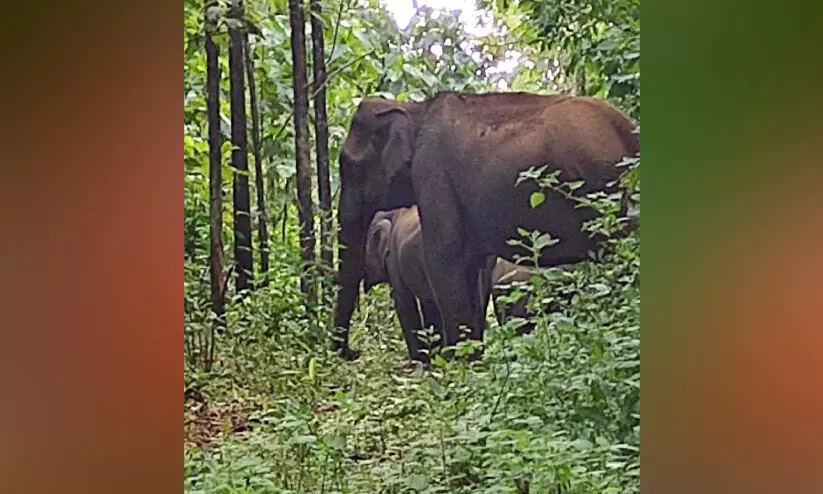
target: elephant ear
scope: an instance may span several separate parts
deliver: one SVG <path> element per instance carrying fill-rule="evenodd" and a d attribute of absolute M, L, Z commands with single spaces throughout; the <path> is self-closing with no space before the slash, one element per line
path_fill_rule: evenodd
<path fill-rule="evenodd" d="M 377 117 L 381 119 L 386 127 L 387 136 L 381 157 L 384 168 L 390 181 L 397 178 L 408 175 L 413 153 L 414 124 L 412 118 L 405 109 L 398 107 L 393 107 L 376 113 Z"/>
<path fill-rule="evenodd" d="M 369 229 L 366 247 L 366 275 L 364 283 L 364 292 L 368 293 L 373 285 L 389 281 L 387 263 L 389 253 L 390 237 L 392 226 L 391 218 L 382 216 L 378 213 L 373 220 Z"/>
<path fill-rule="evenodd" d="M 386 267 L 390 249 L 390 239 L 392 227 L 392 221 L 389 219 L 382 219 L 379 225 L 380 232 L 379 237 L 378 252 L 380 253 L 382 265 Z"/>

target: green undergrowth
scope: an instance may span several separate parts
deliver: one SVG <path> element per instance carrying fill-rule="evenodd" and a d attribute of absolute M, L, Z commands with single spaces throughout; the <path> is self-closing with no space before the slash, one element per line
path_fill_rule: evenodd
<path fill-rule="evenodd" d="M 533 293 L 536 329 L 530 336 L 515 336 L 515 320 L 500 328 L 490 313 L 483 360 L 471 363 L 458 359 L 447 363 L 436 356 L 431 371 L 408 364 L 404 342 L 385 285 L 362 297 L 352 322 L 352 344 L 363 352 L 359 361 L 347 363 L 328 351 L 333 298 L 329 295 L 307 314 L 300 288 L 301 265 L 294 186 L 293 90 L 287 2 L 244 2 L 249 19 L 261 32 L 251 38 L 262 118 L 261 152 L 271 254 L 268 285 L 242 300 L 228 300 L 225 329 L 212 337 L 209 304 L 210 197 L 205 54 L 202 42 L 205 3 L 184 1 L 185 330 L 184 487 L 187 493 L 630 493 L 639 491 L 640 334 L 639 329 L 639 232 L 612 242 L 596 263 L 584 263 L 567 270 L 545 270 L 519 291 Z M 361 98 L 374 94 L 404 101 L 419 100 L 445 90 L 480 92 L 503 86 L 516 91 L 583 94 L 608 99 L 640 123 L 639 1 L 633 0 L 588 4 L 581 2 L 478 2 L 493 15 L 496 28 L 488 35 L 472 35 L 455 13 L 421 7 L 407 30 L 399 29 L 378 0 L 322 3 L 327 52 L 327 96 L 331 189 L 339 190 L 338 158 L 350 121 Z M 224 266 L 233 264 L 233 230 L 228 43 L 224 28 L 214 39 L 220 49 Z M 537 169 L 525 174 L 542 189 L 529 197 L 532 207 L 544 207 L 549 189 L 559 189 L 555 179 Z M 616 198 L 593 198 L 608 214 L 593 229 L 608 233 L 616 229 Z M 523 245 L 539 249 L 555 241 L 540 232 L 524 232 Z M 639 166 L 625 180 L 639 200 Z M 252 233 L 256 271 L 261 269 L 256 227 Z M 511 62 L 511 71 L 496 70 L 501 62 Z M 440 46 L 442 55 L 433 57 L 432 46 Z"/>
<path fill-rule="evenodd" d="M 522 493 L 618 493 L 639 492 L 639 408 L 640 384 L 639 307 L 639 234 L 613 242 L 599 263 L 584 263 L 570 270 L 545 270 L 521 291 L 532 290 L 537 326 L 531 335 L 514 336 L 515 320 L 500 328 L 490 316 L 484 359 L 472 363 L 459 359 L 447 362 L 436 355 L 431 371 L 410 364 L 385 285 L 363 297 L 353 319 L 352 344 L 363 352 L 359 361 L 345 362 L 329 352 L 325 326 L 307 321 L 328 321 L 330 302 L 310 318 L 302 308 L 296 265 L 286 253 L 275 264 L 271 284 L 243 301 L 231 303 L 227 313 L 228 329 L 216 337 L 214 367 L 210 373 L 186 369 L 186 404 L 185 491 L 193 493 Z M 189 307 L 186 331 L 195 332 L 206 327 L 202 309 Z M 551 304 L 555 312 L 543 312 Z"/>

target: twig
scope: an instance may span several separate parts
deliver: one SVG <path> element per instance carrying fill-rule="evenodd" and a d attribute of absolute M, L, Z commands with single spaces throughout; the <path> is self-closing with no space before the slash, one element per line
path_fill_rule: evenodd
<path fill-rule="evenodd" d="M 363 94 L 365 96 L 375 91 L 380 91 L 382 86 L 383 85 L 388 74 L 386 67 L 386 56 L 384 55 L 381 60 L 381 67 L 382 71 L 381 76 L 375 85 L 371 86 L 368 86 L 366 90 Z"/>
<path fill-rule="evenodd" d="M 201 284 L 205 284 L 209 282 L 208 277 L 210 265 L 206 265 L 201 273 L 201 274 L 198 279 L 201 283 Z"/>
<path fill-rule="evenodd" d="M 202 352 L 200 356 L 202 359 L 200 364 L 205 365 L 207 349 L 204 341 L 204 331 L 197 331 L 197 342 L 198 351 Z"/>
<path fill-rule="evenodd" d="M 190 370 L 194 371 L 196 368 L 194 360 L 194 352 L 192 340 L 193 337 L 190 330 L 186 332 L 184 328 L 184 345 L 187 356 L 185 359 L 186 364 Z"/>
<path fill-rule="evenodd" d="M 226 273 L 226 274 L 221 292 L 221 295 L 224 299 L 227 290 L 229 281 L 231 277 L 232 272 L 234 269 L 234 264 L 233 264 L 231 265 L 230 265 Z"/>
<path fill-rule="evenodd" d="M 286 239 L 287 212 L 289 201 L 288 189 L 290 180 L 288 177 L 284 186 L 284 199 L 282 215 L 282 242 L 285 243 Z"/>
<path fill-rule="evenodd" d="M 440 430 L 440 440 L 441 450 L 443 469 L 443 473 L 444 479 L 448 478 L 447 466 L 447 462 L 443 434 L 443 429 L 441 425 Z"/>
<path fill-rule="evenodd" d="M 331 79 L 347 68 L 353 65 L 363 59 L 373 54 L 375 50 L 372 50 L 352 60 L 336 69 L 327 75 L 325 80 L 308 96 L 308 99 L 313 99 L 328 83 Z M 272 139 L 276 141 L 283 133 L 294 114 L 294 108 L 286 115 L 282 124 Z M 308 84 L 309 89 L 314 86 L 314 80 Z"/>
<path fill-rule="evenodd" d="M 340 7 L 338 11 L 337 18 L 334 29 L 331 49 L 328 55 L 325 63 L 328 64 L 331 60 L 335 51 L 338 37 L 339 29 L 340 24 L 344 7 L 348 7 L 348 0 L 340 0 Z"/>
<path fill-rule="evenodd" d="M 490 415 L 490 420 L 493 418 L 499 406 L 507 384 L 510 376 L 510 366 L 508 358 L 505 359 L 506 366 L 506 371 L 500 393 L 498 395 L 493 408 Z M 504 357 L 508 357 L 505 355 L 504 353 Z"/>

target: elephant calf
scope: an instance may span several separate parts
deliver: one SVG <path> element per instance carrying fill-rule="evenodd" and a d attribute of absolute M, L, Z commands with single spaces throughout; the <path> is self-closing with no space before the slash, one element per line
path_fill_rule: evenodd
<path fill-rule="evenodd" d="M 364 292 L 368 292 L 373 286 L 388 282 L 392 288 L 391 293 L 411 359 L 425 363 L 429 359 L 416 332 L 425 327 L 433 327 L 439 332 L 442 328 L 440 315 L 429 282 L 426 270 L 420 222 L 416 206 L 388 211 L 377 212 L 369 227 L 366 239 L 364 267 Z M 495 297 L 495 313 L 501 326 L 507 317 L 513 316 L 527 318 L 527 298 L 523 297 L 505 309 L 498 309 L 497 298 L 508 293 L 508 283 L 529 280 L 531 270 L 498 258 L 493 268 L 489 265 L 481 271 L 475 296 L 479 297 L 481 306 L 486 308 L 491 295 Z M 520 334 L 529 333 L 534 327 L 530 322 L 518 329 Z"/>
<path fill-rule="evenodd" d="M 424 263 L 422 239 L 418 214 L 416 206 L 388 211 L 381 211 L 376 213 L 369 227 L 366 239 L 364 270 L 364 292 L 368 292 L 373 286 L 383 283 L 390 283 L 391 293 L 411 359 L 422 362 L 428 362 L 428 356 L 422 352 L 423 347 L 416 332 L 425 327 L 441 328 L 439 313 L 429 285 Z"/>

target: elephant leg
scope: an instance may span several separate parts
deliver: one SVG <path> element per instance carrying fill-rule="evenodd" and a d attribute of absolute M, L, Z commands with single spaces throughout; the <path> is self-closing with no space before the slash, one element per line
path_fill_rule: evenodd
<path fill-rule="evenodd" d="M 429 359 L 428 355 L 421 352 L 422 346 L 419 338 L 418 331 L 422 328 L 422 324 L 416 298 L 405 286 L 399 286 L 392 289 L 392 296 L 397 314 L 400 322 L 404 338 L 406 342 L 410 359 L 424 363 L 428 363 Z"/>
<path fill-rule="evenodd" d="M 479 297 L 477 296 L 478 270 L 464 259 L 457 257 L 441 255 L 438 248 L 434 248 L 426 255 L 430 279 L 442 320 L 443 343 L 447 346 L 455 346 L 459 339 L 459 325 L 469 326 L 473 338 L 479 335 L 482 339 L 482 327 L 479 331 L 475 329 L 479 320 L 478 313 Z"/>
<path fill-rule="evenodd" d="M 478 316 L 480 301 L 478 295 L 479 272 L 483 263 L 473 262 L 465 247 L 471 243 L 465 236 L 463 218 L 459 215 L 460 208 L 452 190 L 442 187 L 421 187 L 418 203 L 424 247 L 424 257 L 431 288 L 442 319 L 443 344 L 448 347 L 456 345 L 460 337 L 459 328 L 461 324 L 469 326 L 474 336 L 478 334 L 478 330 L 474 329 L 481 318 Z M 429 184 L 433 183 L 448 184 L 446 177 L 427 176 L 425 182 Z M 415 176 L 415 184 L 420 180 Z M 482 328 L 479 332 L 482 336 Z"/>
<path fill-rule="evenodd" d="M 437 304 L 434 300 L 428 300 L 426 301 L 421 301 L 421 311 L 423 315 L 423 325 L 427 328 L 434 328 L 435 334 L 441 336 L 436 340 L 430 342 L 428 346 L 430 350 L 439 346 L 443 343 L 442 336 L 442 322 Z"/>
<path fill-rule="evenodd" d="M 492 273 L 496 260 L 495 256 L 490 256 L 479 265 L 478 272 L 478 303 L 475 319 L 470 327 L 472 328 L 472 338 L 478 341 L 482 341 L 485 327 L 486 317 L 486 312 L 491 297 L 492 289 Z"/>
<path fill-rule="evenodd" d="M 432 327 L 439 331 L 442 325 L 439 310 L 435 301 L 433 300 L 429 300 L 420 303 L 423 315 L 423 322 L 425 327 Z"/>
<path fill-rule="evenodd" d="M 359 279 L 358 282 L 346 284 L 342 286 L 338 295 L 338 301 L 335 307 L 334 324 L 336 331 L 332 341 L 332 350 L 340 353 L 345 360 L 357 360 L 361 353 L 349 346 L 349 341 L 350 321 L 359 297 Z"/>

